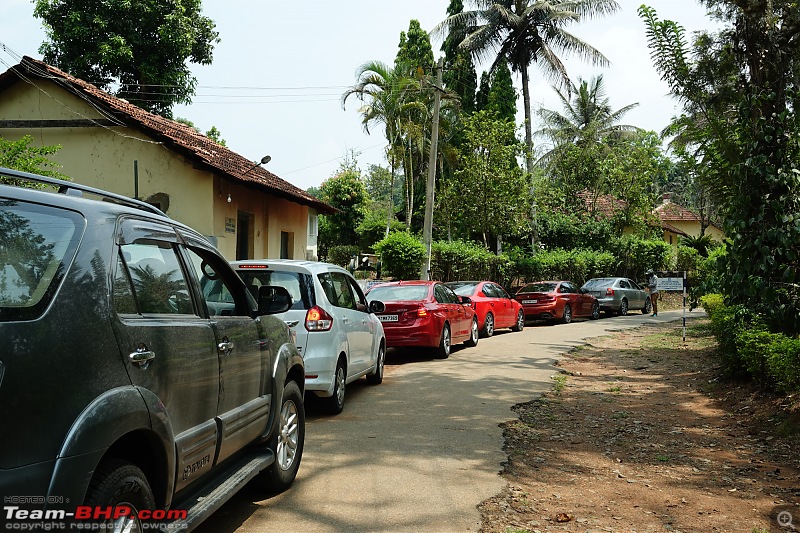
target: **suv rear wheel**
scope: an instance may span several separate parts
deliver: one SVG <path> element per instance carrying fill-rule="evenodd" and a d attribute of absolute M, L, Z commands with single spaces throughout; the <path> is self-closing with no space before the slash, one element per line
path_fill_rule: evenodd
<path fill-rule="evenodd" d="M 381 383 L 383 379 L 385 364 L 385 352 L 386 350 L 384 344 L 381 342 L 378 353 L 374 372 L 370 374 L 367 374 L 366 379 L 369 384 L 377 385 Z"/>
<path fill-rule="evenodd" d="M 332 396 L 323 399 L 325 410 L 332 414 L 338 414 L 342 412 L 345 400 L 346 380 L 346 372 L 345 363 L 341 357 L 339 358 L 334 376 L 334 388 Z"/>
<path fill-rule="evenodd" d="M 267 489 L 273 492 L 281 492 L 285 490 L 293 483 L 300 465 L 304 445 L 305 425 L 305 414 L 303 406 L 303 398 L 297 383 L 290 381 L 284 387 L 280 412 L 279 426 L 275 436 L 271 440 L 269 446 L 275 454 L 275 462 L 260 475 Z"/>

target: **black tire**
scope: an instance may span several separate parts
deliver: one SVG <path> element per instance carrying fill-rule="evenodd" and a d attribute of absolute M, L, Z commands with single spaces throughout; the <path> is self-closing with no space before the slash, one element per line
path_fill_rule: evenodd
<path fill-rule="evenodd" d="M 493 335 L 495 327 L 494 317 L 491 312 L 486 315 L 484 322 L 484 327 L 482 331 L 483 336 L 487 337 L 491 337 Z"/>
<path fill-rule="evenodd" d="M 590 318 L 592 320 L 596 320 L 600 318 L 600 307 L 598 302 L 594 302 L 592 308 Z"/>
<path fill-rule="evenodd" d="M 340 358 L 337 365 L 334 377 L 334 387 L 333 394 L 329 397 L 322 398 L 323 407 L 326 412 L 330 414 L 338 414 L 342 412 L 344 406 L 346 389 L 346 370 L 344 360 Z"/>
<path fill-rule="evenodd" d="M 366 379 L 369 384 L 376 385 L 382 383 L 384 374 L 385 360 L 385 346 L 383 342 L 380 343 L 378 354 L 376 361 L 375 371 L 371 374 L 367 374 Z"/>
<path fill-rule="evenodd" d="M 649 296 L 648 297 L 642 310 L 641 309 L 642 314 L 650 314 L 652 311 L 652 302 Z"/>
<path fill-rule="evenodd" d="M 569 304 L 565 305 L 561 321 L 563 322 L 561 323 L 567 324 L 571 323 L 572 319 L 572 312 L 571 307 Z"/>
<path fill-rule="evenodd" d="M 523 330 L 525 326 L 525 318 L 524 311 L 520 310 L 517 315 L 517 318 L 515 324 L 511 329 L 515 332 L 518 332 Z"/>
<path fill-rule="evenodd" d="M 95 471 L 88 489 L 84 504 L 88 506 L 111 507 L 128 507 L 132 511 L 125 520 L 110 520 L 106 522 L 103 531 L 118 532 L 129 531 L 143 531 L 143 526 L 137 515 L 140 510 L 155 510 L 155 501 L 152 491 L 144 474 L 137 466 L 122 460 L 109 460 L 100 464 Z"/>
<path fill-rule="evenodd" d="M 628 302 L 626 298 L 623 298 L 620 304 L 619 315 L 622 316 L 627 316 L 629 310 L 628 306 Z"/>
<path fill-rule="evenodd" d="M 436 349 L 435 354 L 436 358 L 441 359 L 446 359 L 449 357 L 451 349 L 451 341 L 450 328 L 448 324 L 445 324 L 443 328 L 442 333 L 440 339 L 440 344 Z"/>
<path fill-rule="evenodd" d="M 284 386 L 279 417 L 279 426 L 277 431 L 270 441 L 269 446 L 275 455 L 275 462 L 268 468 L 260 474 L 260 480 L 268 491 L 276 493 L 286 490 L 295 480 L 300 464 L 304 447 L 305 425 L 305 414 L 302 394 L 296 382 L 290 381 Z"/>
<path fill-rule="evenodd" d="M 478 320 L 475 315 L 472 320 L 470 332 L 470 338 L 465 341 L 465 345 L 469 347 L 474 347 L 478 344 L 479 340 L 479 333 Z"/>

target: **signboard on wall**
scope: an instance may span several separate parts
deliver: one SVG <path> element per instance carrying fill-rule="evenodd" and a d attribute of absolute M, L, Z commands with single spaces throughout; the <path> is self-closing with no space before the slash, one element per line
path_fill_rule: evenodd
<path fill-rule="evenodd" d="M 225 233 L 236 233 L 236 219 L 226 217 L 225 220 Z"/>

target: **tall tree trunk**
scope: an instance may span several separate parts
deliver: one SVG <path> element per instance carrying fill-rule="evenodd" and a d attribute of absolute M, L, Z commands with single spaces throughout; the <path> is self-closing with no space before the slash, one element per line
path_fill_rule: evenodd
<path fill-rule="evenodd" d="M 390 158 L 390 183 L 387 222 L 385 233 L 385 237 L 388 237 L 390 231 L 391 223 L 393 216 L 393 200 L 394 184 L 395 162 L 395 157 L 394 152 L 390 146 L 391 155 Z"/>
<path fill-rule="evenodd" d="M 532 253 L 536 254 L 538 240 L 537 215 L 537 210 L 535 200 L 535 188 L 533 184 L 533 169 L 534 165 L 533 158 L 532 123 L 528 69 L 527 64 L 521 71 L 523 96 L 525 120 L 526 167 L 528 173 L 531 180 L 530 194 L 531 200 L 531 239 Z"/>

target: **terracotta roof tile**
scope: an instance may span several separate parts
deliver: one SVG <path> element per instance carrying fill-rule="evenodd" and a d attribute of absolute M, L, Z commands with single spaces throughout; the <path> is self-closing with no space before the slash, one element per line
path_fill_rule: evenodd
<path fill-rule="evenodd" d="M 662 221 L 695 221 L 700 222 L 700 218 L 699 215 L 677 204 L 670 201 L 666 201 L 655 208 L 655 212 Z"/>
<path fill-rule="evenodd" d="M 41 61 L 25 56 L 19 64 L 0 75 L 0 90 L 19 79 L 20 74 L 26 77 L 54 78 L 67 83 L 72 90 L 125 125 L 139 130 L 188 158 L 216 173 L 237 181 L 263 189 L 272 194 L 300 204 L 313 207 L 322 214 L 331 214 L 335 212 L 334 208 L 260 166 L 255 167 L 253 162 L 212 140 L 188 126 L 149 112 Z"/>
<path fill-rule="evenodd" d="M 588 191 L 582 191 L 577 194 L 578 197 L 583 199 L 587 209 L 596 213 L 601 214 L 607 217 L 611 217 L 623 211 L 627 208 L 627 203 L 608 194 L 593 196 Z"/>

